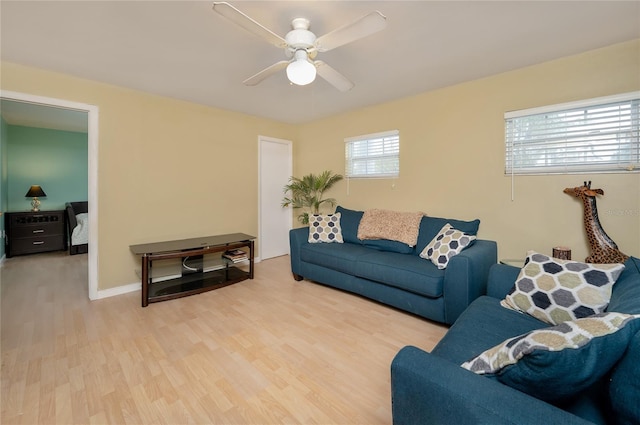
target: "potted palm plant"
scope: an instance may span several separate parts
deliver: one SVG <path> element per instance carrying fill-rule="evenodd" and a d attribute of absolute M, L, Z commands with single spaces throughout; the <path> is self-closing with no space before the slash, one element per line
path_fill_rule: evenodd
<path fill-rule="evenodd" d="M 302 224 L 309 225 L 309 214 L 319 214 L 320 208 L 323 204 L 328 204 L 334 206 L 337 201 L 333 198 L 323 199 L 324 192 L 329 189 L 337 182 L 343 179 L 343 175 L 335 174 L 328 170 L 318 175 L 309 174 L 300 178 L 294 177 L 290 177 L 289 182 L 284 188 L 285 197 L 283 198 L 282 207 L 287 207 L 290 205 L 295 209 L 305 209 L 297 218 Z"/>

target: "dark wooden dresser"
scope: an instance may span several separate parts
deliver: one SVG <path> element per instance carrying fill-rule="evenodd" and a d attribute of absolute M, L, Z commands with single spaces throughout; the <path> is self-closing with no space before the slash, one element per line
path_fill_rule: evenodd
<path fill-rule="evenodd" d="M 18 255 L 31 254 L 51 251 L 66 250 L 65 224 L 64 211 L 60 210 L 58 211 L 18 212 L 8 212 L 5 214 L 6 246 L 6 255 L 8 258 Z"/>

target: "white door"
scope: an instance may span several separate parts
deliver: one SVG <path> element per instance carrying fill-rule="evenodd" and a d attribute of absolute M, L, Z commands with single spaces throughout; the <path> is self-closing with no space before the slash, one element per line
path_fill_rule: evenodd
<path fill-rule="evenodd" d="M 289 231 L 292 227 L 292 213 L 291 208 L 281 208 L 282 200 L 285 195 L 283 189 L 292 174 L 292 142 L 290 141 L 259 136 L 259 226 L 258 255 L 261 260 L 289 254 L 289 241 L 288 237 Z"/>

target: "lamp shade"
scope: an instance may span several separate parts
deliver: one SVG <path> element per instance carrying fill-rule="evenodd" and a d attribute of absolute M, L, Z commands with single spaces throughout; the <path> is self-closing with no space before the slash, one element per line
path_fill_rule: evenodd
<path fill-rule="evenodd" d="M 46 197 L 47 195 L 39 185 L 32 185 L 25 196 L 26 197 Z"/>

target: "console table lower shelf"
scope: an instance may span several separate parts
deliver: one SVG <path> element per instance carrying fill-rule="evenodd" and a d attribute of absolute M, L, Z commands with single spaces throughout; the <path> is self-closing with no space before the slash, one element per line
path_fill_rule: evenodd
<path fill-rule="evenodd" d="M 216 289 L 254 277 L 254 236 L 238 233 L 198 238 L 134 245 L 129 246 L 133 253 L 141 256 L 142 307 L 146 307 L 151 302 L 158 302 L 196 294 Z M 233 261 L 222 256 L 228 250 L 241 250 L 247 253 L 246 259 Z M 168 264 L 157 267 L 152 266 L 154 261 L 161 261 Z M 177 270 L 175 266 L 179 262 Z"/>

